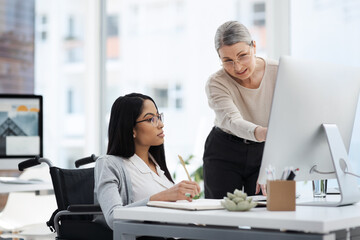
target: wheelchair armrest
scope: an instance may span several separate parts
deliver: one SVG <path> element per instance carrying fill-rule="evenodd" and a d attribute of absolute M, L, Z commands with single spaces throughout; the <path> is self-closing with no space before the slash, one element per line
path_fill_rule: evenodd
<path fill-rule="evenodd" d="M 32 158 L 21 162 L 18 165 L 18 169 L 19 171 L 23 171 L 28 168 L 38 165 L 42 163 L 44 163 L 48 164 L 49 167 L 53 167 L 53 165 L 51 161 L 45 158 L 40 158 L 40 156 L 36 156 Z"/>
<path fill-rule="evenodd" d="M 80 168 L 79 167 L 87 164 L 92 163 L 96 161 L 98 157 L 93 154 L 89 157 L 87 157 L 80 159 L 76 161 L 75 160 L 75 164 L 76 168 Z"/>
<path fill-rule="evenodd" d="M 103 214 L 101 210 L 99 211 L 82 211 L 78 212 L 66 210 L 62 210 L 57 213 L 54 218 L 54 223 L 55 231 L 58 232 L 59 232 L 59 221 L 61 216 L 68 216 L 85 215 L 101 215 Z M 89 206 L 94 206 L 94 209 L 98 206 L 100 209 L 99 205 L 88 205 Z M 88 206 L 86 205 L 72 205 L 75 206 Z M 68 208 L 71 207 L 70 205 Z"/>
<path fill-rule="evenodd" d="M 81 204 L 77 205 L 69 205 L 67 209 L 68 211 L 73 212 L 100 212 L 102 211 L 100 207 L 100 205 L 88 204 Z"/>

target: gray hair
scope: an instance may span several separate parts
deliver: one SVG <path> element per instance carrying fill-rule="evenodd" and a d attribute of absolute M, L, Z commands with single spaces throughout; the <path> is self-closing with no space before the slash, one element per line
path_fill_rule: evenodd
<path fill-rule="evenodd" d="M 242 24 L 236 21 L 230 21 L 226 22 L 220 26 L 218 28 L 215 35 L 215 46 L 217 53 L 221 47 L 225 45 L 228 46 L 232 45 L 239 42 L 245 42 L 249 45 L 252 45 L 252 39 L 251 35 L 246 27 Z"/>

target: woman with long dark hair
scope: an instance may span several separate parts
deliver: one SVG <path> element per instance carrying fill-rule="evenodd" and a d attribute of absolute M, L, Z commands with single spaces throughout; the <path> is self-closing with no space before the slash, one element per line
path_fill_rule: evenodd
<path fill-rule="evenodd" d="M 113 105 L 111 111 L 108 133 L 109 142 L 108 143 L 107 155 L 101 157 L 96 161 L 95 172 L 95 202 L 99 203 L 104 214 L 105 219 L 100 220 L 106 222 L 109 227 L 113 229 L 113 210 L 120 207 L 140 206 L 145 205 L 149 201 L 167 201 L 186 200 L 191 201 L 193 197 L 199 194 L 200 188 L 197 183 L 190 181 L 183 181 L 175 185 L 166 165 L 164 150 L 163 114 L 158 112 L 158 108 L 152 98 L 143 94 L 133 93 L 118 98 Z"/>

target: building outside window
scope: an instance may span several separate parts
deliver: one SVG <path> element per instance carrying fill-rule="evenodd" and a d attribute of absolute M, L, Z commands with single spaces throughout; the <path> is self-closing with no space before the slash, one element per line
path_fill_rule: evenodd
<path fill-rule="evenodd" d="M 119 18 L 117 14 L 110 14 L 112 15 L 107 15 L 106 28 L 107 39 L 106 48 L 107 55 L 107 60 L 115 60 L 119 58 L 120 56 L 120 40 L 119 31 L 120 33 L 119 24 Z"/>
<path fill-rule="evenodd" d="M 265 26 L 266 18 L 265 6 L 266 6 L 264 2 L 255 2 L 253 6 L 253 12 L 254 18 L 253 22 L 254 26 Z"/>
<path fill-rule="evenodd" d="M 45 15 L 39 15 L 37 18 L 37 27 L 36 25 L 37 31 L 37 37 L 39 40 L 39 42 L 45 42 L 48 38 L 48 17 Z"/>

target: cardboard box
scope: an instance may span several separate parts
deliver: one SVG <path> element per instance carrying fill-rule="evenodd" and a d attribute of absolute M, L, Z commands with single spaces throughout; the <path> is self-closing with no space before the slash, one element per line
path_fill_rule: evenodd
<path fill-rule="evenodd" d="M 267 181 L 267 210 L 272 211 L 295 211 L 296 209 L 296 182 L 294 181 L 279 180 L 275 180 L 273 181 Z"/>

